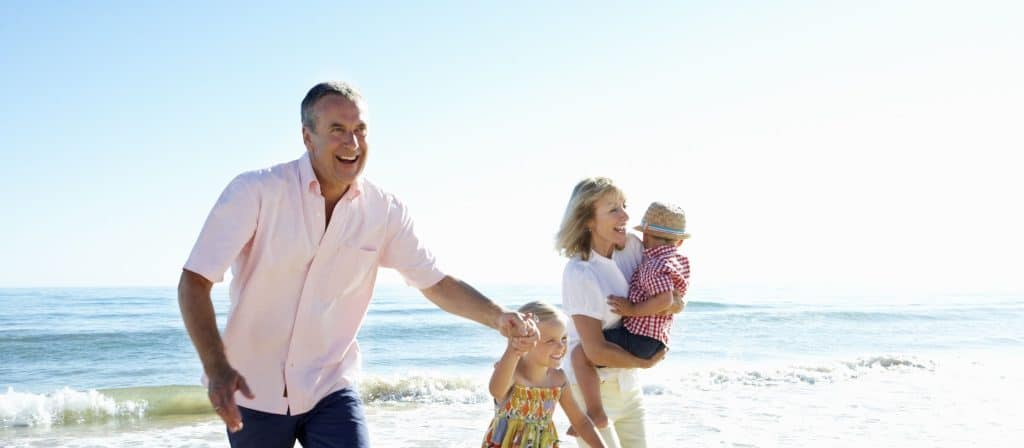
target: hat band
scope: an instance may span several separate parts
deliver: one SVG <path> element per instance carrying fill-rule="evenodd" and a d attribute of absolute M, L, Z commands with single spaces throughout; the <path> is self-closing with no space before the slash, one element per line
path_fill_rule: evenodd
<path fill-rule="evenodd" d="M 651 229 L 670 234 L 675 235 L 683 235 L 686 233 L 685 230 L 676 230 L 671 228 L 659 226 L 651 224 L 644 223 L 644 229 Z"/>

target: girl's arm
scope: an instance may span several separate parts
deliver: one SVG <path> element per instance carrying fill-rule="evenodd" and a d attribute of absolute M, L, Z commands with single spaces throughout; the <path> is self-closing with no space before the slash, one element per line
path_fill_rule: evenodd
<path fill-rule="evenodd" d="M 523 337 L 515 336 L 509 338 L 507 347 L 502 357 L 495 365 L 495 369 L 490 380 L 489 387 L 490 392 L 496 401 L 501 402 L 505 399 L 514 382 L 514 376 L 516 367 L 522 355 L 531 349 L 536 343 L 539 336 L 536 332 L 532 335 Z"/>
<path fill-rule="evenodd" d="M 634 356 L 619 346 L 605 340 L 600 321 L 593 318 L 581 315 L 573 315 L 572 318 L 580 337 L 582 347 L 587 357 L 594 364 L 608 367 L 631 368 L 648 368 L 653 366 L 665 356 L 665 350 L 663 349 L 650 359 L 645 359 Z"/>
<path fill-rule="evenodd" d="M 496 401 L 500 403 L 505 399 L 514 382 L 514 375 L 516 366 L 521 356 L 513 347 L 513 341 L 510 339 L 507 347 L 501 359 L 495 364 L 495 368 L 490 380 L 489 387 L 489 391 Z"/>
<path fill-rule="evenodd" d="M 595 447 L 606 448 L 603 440 L 590 419 L 580 408 L 573 397 L 570 386 L 566 383 L 562 388 L 561 397 L 559 403 L 579 437 L 583 439 L 589 446 Z"/>

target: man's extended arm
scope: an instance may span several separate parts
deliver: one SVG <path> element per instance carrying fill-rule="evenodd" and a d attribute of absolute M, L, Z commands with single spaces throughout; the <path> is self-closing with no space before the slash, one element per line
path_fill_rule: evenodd
<path fill-rule="evenodd" d="M 492 328 L 498 329 L 503 336 L 525 336 L 534 331 L 533 326 L 527 324 L 519 313 L 513 312 L 508 312 L 463 281 L 454 278 L 446 275 L 434 285 L 421 289 L 421 293 L 444 311 L 475 321 Z"/>

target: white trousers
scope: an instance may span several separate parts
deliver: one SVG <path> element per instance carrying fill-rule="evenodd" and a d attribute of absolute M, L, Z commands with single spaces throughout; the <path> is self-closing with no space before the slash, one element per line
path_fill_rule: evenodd
<path fill-rule="evenodd" d="M 600 384 L 600 392 L 605 412 L 609 419 L 609 426 L 599 431 L 608 448 L 646 448 L 645 411 L 643 407 L 642 389 L 638 387 L 630 391 L 621 392 L 619 383 L 617 379 L 611 379 Z M 572 391 L 575 399 L 582 409 L 584 401 L 578 385 L 572 385 Z M 576 438 L 577 444 L 582 448 L 591 448 L 582 439 Z"/>

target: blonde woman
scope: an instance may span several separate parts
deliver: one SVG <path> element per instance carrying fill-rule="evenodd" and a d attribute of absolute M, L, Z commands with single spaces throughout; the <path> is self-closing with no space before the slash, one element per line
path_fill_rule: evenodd
<path fill-rule="evenodd" d="M 568 329 L 570 354 L 578 345 L 593 365 L 604 366 L 599 372 L 600 377 L 599 396 L 584 398 L 573 370 L 573 363 L 567 356 L 563 364 L 577 402 L 601 403 L 606 416 L 590 416 L 608 447 L 646 448 L 646 432 L 642 394 L 637 369 L 651 367 L 664 357 L 664 350 L 650 359 L 635 357 L 617 345 L 605 340 L 603 330 L 621 326 L 621 316 L 614 313 L 609 303 L 610 296 L 623 297 L 628 296 L 629 280 L 641 261 L 643 248 L 640 239 L 625 232 L 628 219 L 623 192 L 609 179 L 599 177 L 585 179 L 577 184 L 573 191 L 556 238 L 556 248 L 569 259 L 563 273 L 562 309 L 570 318 Z M 677 298 L 670 312 L 682 311 L 682 301 Z M 576 439 L 580 447 L 590 447 L 584 441 Z"/>

